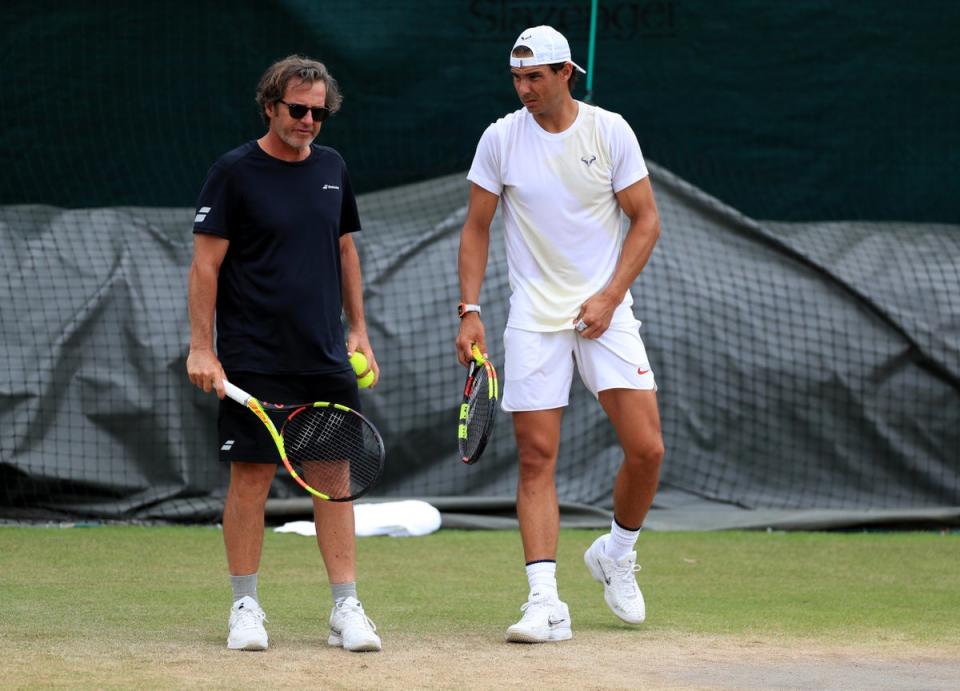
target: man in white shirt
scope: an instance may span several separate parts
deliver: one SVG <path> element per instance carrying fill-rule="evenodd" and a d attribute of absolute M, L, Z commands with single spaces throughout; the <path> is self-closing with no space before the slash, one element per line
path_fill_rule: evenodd
<path fill-rule="evenodd" d="M 468 178 L 471 184 L 468 210 L 460 245 L 461 324 L 456 343 L 461 364 L 469 363 L 472 343 L 487 352 L 479 298 L 488 255 L 490 226 L 500 200 L 505 223 L 509 281 L 511 287 L 510 310 L 504 337 L 504 410 L 512 413 L 519 460 L 517 507 L 530 590 L 520 621 L 507 629 L 507 641 L 538 643 L 572 638 L 570 613 L 558 594 L 556 568 L 559 514 L 555 477 L 563 409 L 567 404 L 574 366 L 612 422 L 625 456 L 613 486 L 614 519 L 610 530 L 585 551 L 584 560 L 593 578 L 604 584 L 606 604 L 621 620 L 637 625 L 645 619 L 645 604 L 634 575 L 638 569 L 634 546 L 656 490 L 663 450 L 654 376 L 641 339 L 629 289 L 650 256 L 659 234 L 659 219 L 648 174 L 635 134 L 621 116 L 573 99 L 571 92 L 581 68 L 572 61 L 567 39 L 548 25 L 523 30 L 511 51 L 510 64 L 514 87 L 524 107 L 492 123 L 482 135 Z M 630 222 L 624 234 L 621 212 Z"/>

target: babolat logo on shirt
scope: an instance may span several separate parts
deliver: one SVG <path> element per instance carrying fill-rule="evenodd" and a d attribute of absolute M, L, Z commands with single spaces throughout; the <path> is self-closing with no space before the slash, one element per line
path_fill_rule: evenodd
<path fill-rule="evenodd" d="M 195 217 L 195 223 L 199 223 L 205 220 L 206 216 L 212 211 L 212 207 L 204 206 L 199 209 Z"/>
<path fill-rule="evenodd" d="M 334 185 L 324 184 L 322 188 L 324 190 L 330 189 L 334 190 L 338 190 L 341 188 L 338 186 Z"/>

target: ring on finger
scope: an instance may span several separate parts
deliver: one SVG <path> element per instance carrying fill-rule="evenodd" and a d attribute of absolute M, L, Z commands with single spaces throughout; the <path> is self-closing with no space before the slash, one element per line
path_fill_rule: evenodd
<path fill-rule="evenodd" d="M 579 333 L 584 331 L 589 326 L 581 318 L 575 325 L 575 330 Z"/>

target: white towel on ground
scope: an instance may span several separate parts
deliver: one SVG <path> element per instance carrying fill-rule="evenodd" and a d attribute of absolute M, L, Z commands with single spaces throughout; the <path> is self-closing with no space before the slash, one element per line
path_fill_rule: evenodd
<path fill-rule="evenodd" d="M 390 502 L 354 504 L 356 536 L 370 536 L 385 535 L 395 537 L 405 537 L 425 535 L 434 532 L 440 528 L 441 522 L 440 512 L 429 503 L 419 500 L 405 500 Z M 274 532 L 289 532 L 307 536 L 316 536 L 316 527 L 313 521 L 293 521 L 274 528 Z"/>

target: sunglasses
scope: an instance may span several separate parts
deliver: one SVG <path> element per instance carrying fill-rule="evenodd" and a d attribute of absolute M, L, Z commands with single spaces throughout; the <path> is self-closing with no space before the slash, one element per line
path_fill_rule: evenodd
<path fill-rule="evenodd" d="M 329 109 L 323 106 L 315 107 L 309 107 L 305 105 L 289 103 L 282 100 L 277 101 L 287 106 L 290 116 L 295 119 L 299 120 L 305 117 L 308 111 L 312 114 L 313 120 L 317 122 L 324 122 L 331 114 Z"/>

